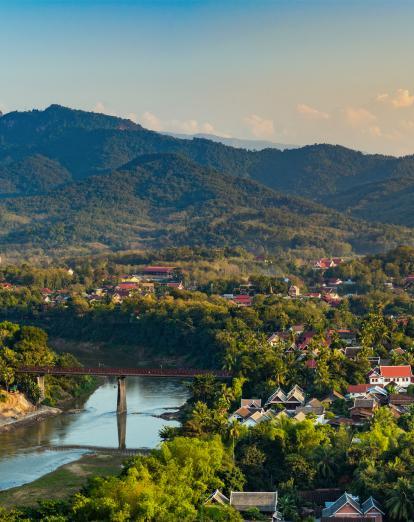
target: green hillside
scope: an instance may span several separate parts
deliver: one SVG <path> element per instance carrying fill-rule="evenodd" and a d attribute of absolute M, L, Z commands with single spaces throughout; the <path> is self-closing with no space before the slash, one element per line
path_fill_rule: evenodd
<path fill-rule="evenodd" d="M 114 249 L 184 245 L 231 246 L 243 246 L 249 250 L 262 246 L 273 252 L 289 249 L 319 248 L 329 253 L 347 253 L 352 248 L 359 252 L 378 251 L 401 242 L 414 243 L 414 232 L 408 229 L 369 224 L 352 220 L 322 206 L 303 199 L 277 193 L 251 180 L 236 178 L 199 165 L 181 156 L 171 154 L 143 156 L 109 173 L 68 184 L 47 194 L 3 199 L 3 205 L 1 242 L 6 250 L 25 250 L 42 249 L 50 253 L 59 250 L 93 249 L 97 245 Z"/>

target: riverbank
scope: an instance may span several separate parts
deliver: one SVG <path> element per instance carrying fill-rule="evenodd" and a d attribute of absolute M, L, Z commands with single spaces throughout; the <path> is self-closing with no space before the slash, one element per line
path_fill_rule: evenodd
<path fill-rule="evenodd" d="M 64 465 L 34 481 L 27 484 L 0 492 L 0 506 L 8 508 L 13 508 L 19 506 L 26 506 L 24 507 L 36 506 L 38 500 L 65 500 L 85 485 L 89 477 L 95 476 L 118 475 L 122 469 L 122 464 L 126 459 L 122 456 L 114 455 L 92 454 L 87 454 L 77 460 Z"/>
<path fill-rule="evenodd" d="M 37 422 L 40 422 L 49 417 L 58 415 L 62 413 L 62 409 L 46 406 L 40 406 L 37 410 L 32 412 L 26 413 L 19 417 L 0 418 L 0 433 L 13 430 L 18 427 L 24 426 L 28 426 Z"/>

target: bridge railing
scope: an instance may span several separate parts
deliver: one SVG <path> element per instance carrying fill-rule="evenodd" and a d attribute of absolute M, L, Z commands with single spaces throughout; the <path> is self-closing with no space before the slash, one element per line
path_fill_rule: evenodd
<path fill-rule="evenodd" d="M 15 371 L 21 373 L 41 375 L 68 375 L 123 376 L 140 376 L 191 377 L 202 375 L 211 374 L 216 377 L 226 378 L 231 377 L 230 373 L 223 371 L 200 369 L 195 369 L 181 368 L 177 369 L 169 368 L 108 368 L 102 367 L 90 368 L 80 367 L 38 366 L 22 366 Z"/>

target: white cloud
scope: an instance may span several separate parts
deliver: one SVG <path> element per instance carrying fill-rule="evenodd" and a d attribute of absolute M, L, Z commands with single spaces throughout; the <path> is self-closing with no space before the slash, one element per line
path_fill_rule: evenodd
<path fill-rule="evenodd" d="M 191 120 L 186 120 L 182 121 L 178 120 L 173 120 L 170 124 L 170 126 L 172 126 L 174 130 L 187 134 L 195 134 L 200 132 L 200 128 L 198 123 L 197 120 L 189 119 Z"/>
<path fill-rule="evenodd" d="M 387 93 L 381 93 L 376 96 L 376 101 L 379 102 L 385 102 L 389 100 L 389 94 Z"/>
<path fill-rule="evenodd" d="M 151 112 L 147 111 L 141 117 L 141 123 L 145 128 L 159 132 L 164 131 L 193 135 L 200 133 L 212 134 L 223 137 L 231 137 L 228 135 L 218 130 L 209 122 L 199 122 L 195 119 L 181 120 L 163 120 Z"/>
<path fill-rule="evenodd" d="M 148 111 L 145 112 L 144 112 L 141 118 L 141 122 L 143 126 L 144 127 L 150 130 L 159 131 L 165 130 L 163 124 L 159 118 L 154 114 Z"/>
<path fill-rule="evenodd" d="M 409 107 L 414 104 L 414 95 L 411 95 L 409 91 L 406 89 L 398 89 L 396 95 L 392 100 L 392 105 L 397 108 L 402 108 Z"/>
<path fill-rule="evenodd" d="M 266 139 L 273 138 L 275 133 L 274 124 L 273 120 L 263 118 L 255 114 L 252 114 L 244 119 L 245 123 L 247 124 L 250 129 L 250 131 L 254 137 Z"/>
<path fill-rule="evenodd" d="M 305 104 L 298 104 L 296 108 L 297 112 L 302 116 L 309 119 L 320 120 L 327 120 L 331 117 L 328 113 L 324 112 L 312 107 Z"/>
<path fill-rule="evenodd" d="M 93 112 L 105 114 L 110 115 L 114 115 L 114 114 L 110 112 L 104 104 L 103 102 L 99 101 L 94 105 Z"/>
<path fill-rule="evenodd" d="M 414 95 L 410 93 L 408 89 L 398 89 L 393 96 L 392 96 L 387 93 L 380 94 L 376 96 L 376 101 L 381 102 L 387 102 L 391 104 L 395 108 L 404 108 L 412 106 L 414 103 Z"/>
<path fill-rule="evenodd" d="M 134 122 L 134 123 L 138 123 L 138 117 L 136 113 L 131 112 L 127 114 L 126 113 L 125 118 L 126 118 Z"/>
<path fill-rule="evenodd" d="M 348 124 L 353 127 L 358 127 L 365 126 L 371 123 L 376 120 L 376 116 L 364 108 L 346 107 L 344 111 L 345 118 Z"/>

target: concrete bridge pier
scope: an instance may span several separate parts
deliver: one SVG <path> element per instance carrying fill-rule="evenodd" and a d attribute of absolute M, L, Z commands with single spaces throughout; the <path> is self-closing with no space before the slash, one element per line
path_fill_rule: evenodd
<path fill-rule="evenodd" d="M 38 402 L 40 403 L 41 402 L 45 399 L 45 375 L 37 375 L 36 380 L 37 378 L 37 384 L 39 388 L 40 392 L 40 397 Z"/>
<path fill-rule="evenodd" d="M 121 450 L 125 450 L 126 448 L 126 435 L 127 417 L 127 413 L 125 412 L 123 413 L 118 413 L 117 416 L 118 439 L 118 449 Z"/>
<path fill-rule="evenodd" d="M 127 410 L 126 395 L 126 391 L 125 376 L 121 376 L 119 377 L 118 378 L 118 385 L 117 406 L 117 414 L 127 413 Z"/>

